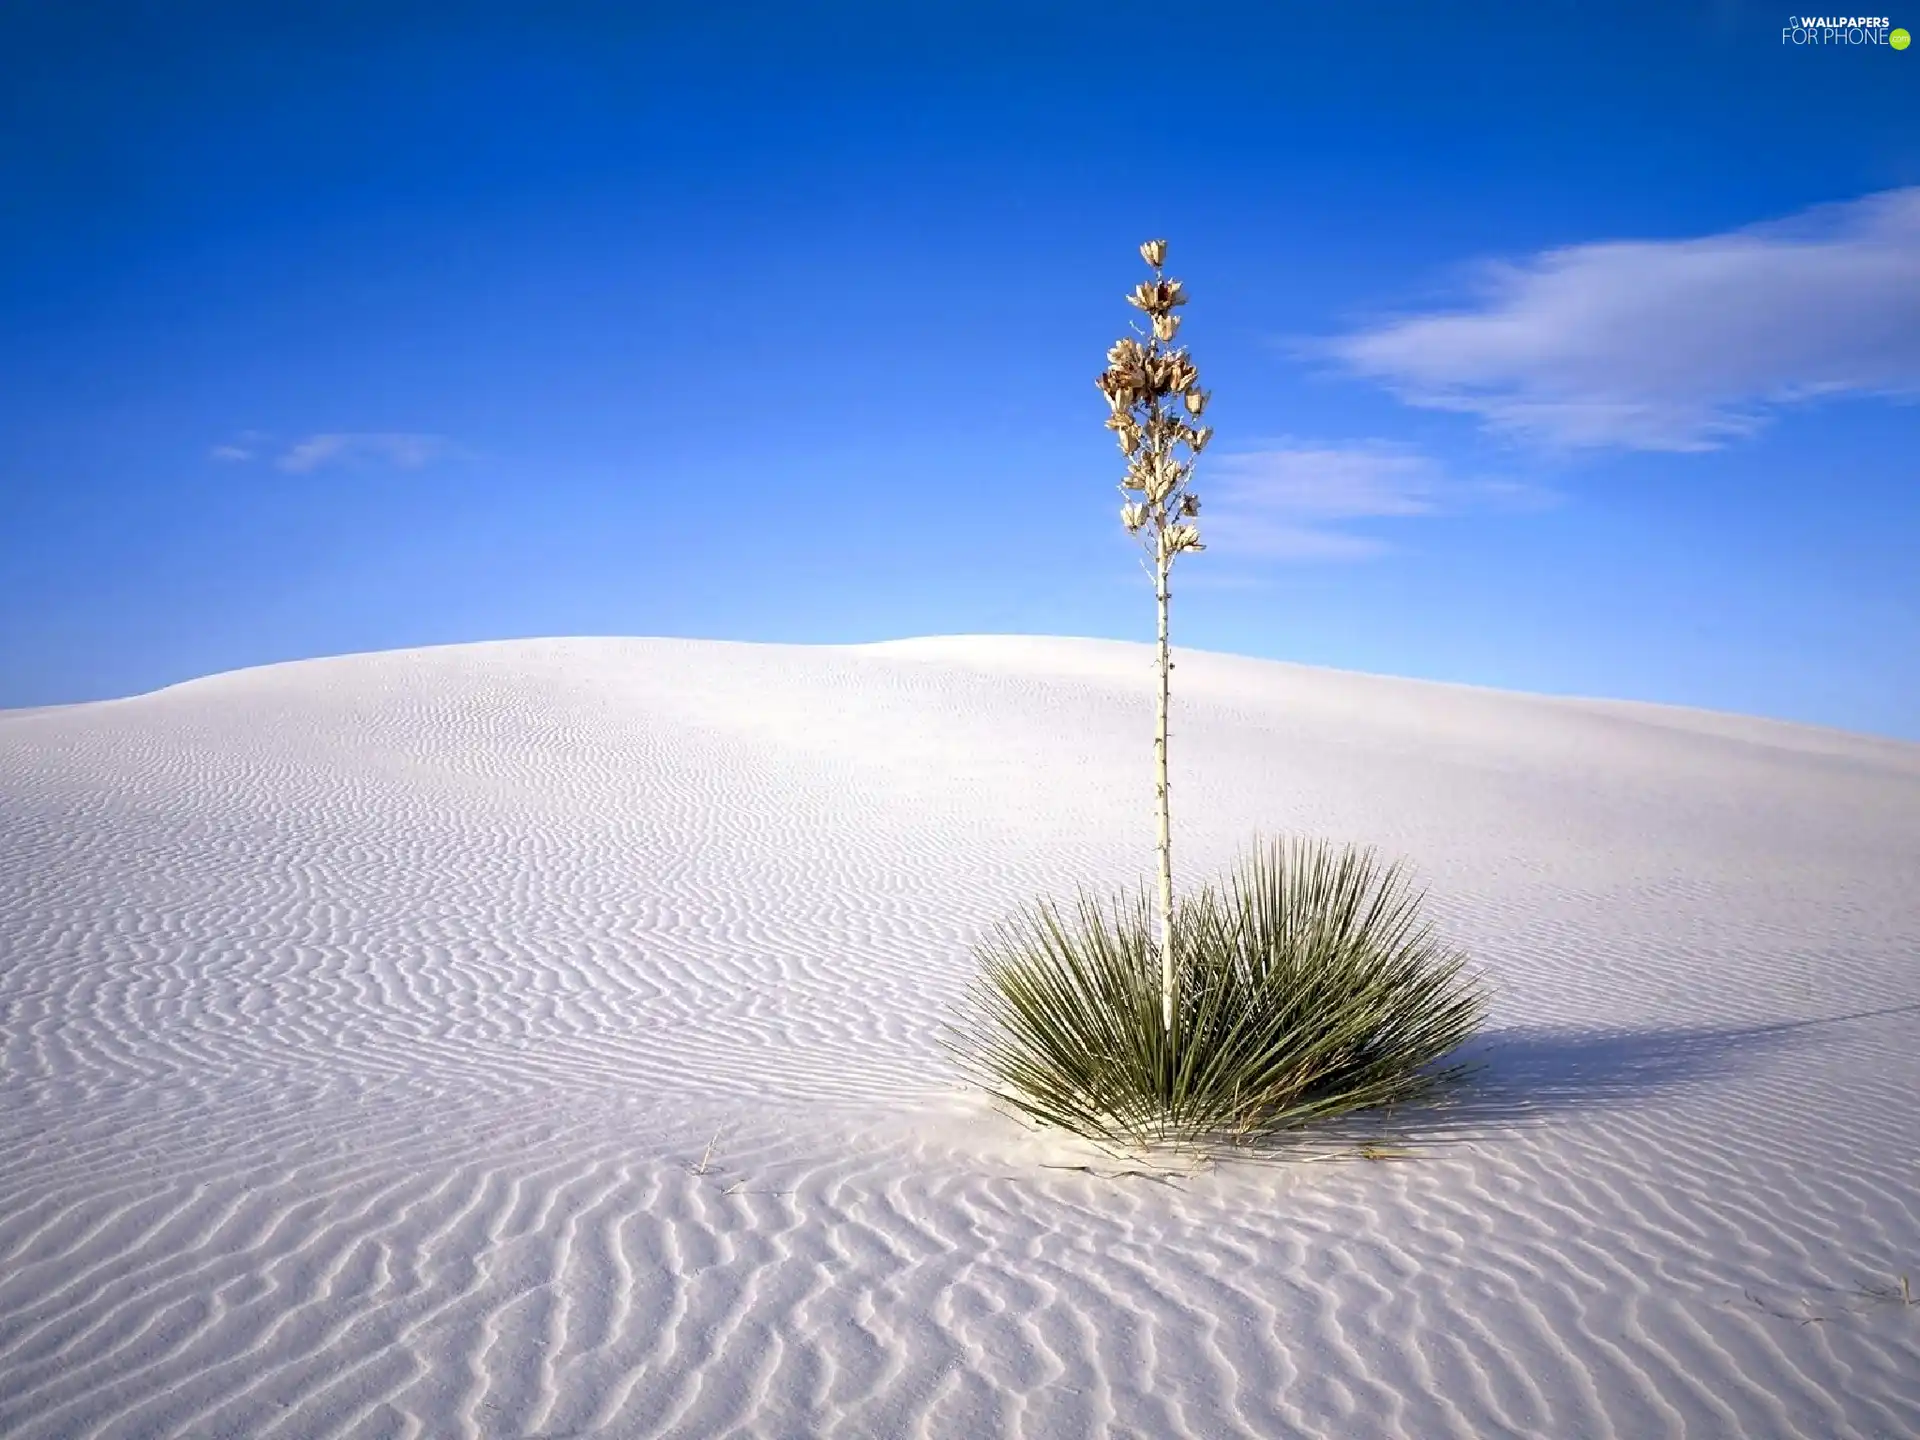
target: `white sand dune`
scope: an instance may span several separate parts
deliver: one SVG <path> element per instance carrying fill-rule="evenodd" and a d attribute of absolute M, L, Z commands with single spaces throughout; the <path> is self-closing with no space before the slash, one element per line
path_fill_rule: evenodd
<path fill-rule="evenodd" d="M 1032 898 L 1138 885 L 1151 869 L 1151 647 L 1089 640 L 960 636 L 841 648 L 597 638 L 471 645 L 278 665 L 0 721 L 0 1426 L 4 1436 L 1234 1436 L 1920 1436 L 1920 1310 L 1882 1297 L 1920 1258 L 1920 746 L 1699 711 L 1488 692 L 1178 650 L 1173 746 L 1178 884 L 1220 875 L 1258 834 L 1297 830 L 1375 843 L 1414 862 L 1441 927 L 1482 962 L 1497 993 L 1482 1085 L 1459 1113 L 1418 1126 L 1413 1160 L 1233 1165 L 1178 1180 L 1096 1176 L 959 1090 L 938 1051 L 939 1023 L 971 974 L 970 944 Z"/>

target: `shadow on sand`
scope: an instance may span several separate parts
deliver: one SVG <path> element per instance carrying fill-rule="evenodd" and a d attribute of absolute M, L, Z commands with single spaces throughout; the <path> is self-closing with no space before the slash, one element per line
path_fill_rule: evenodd
<path fill-rule="evenodd" d="M 1920 1014 L 1920 1002 L 1872 1010 L 1749 1026 L 1665 1027 L 1644 1029 L 1519 1027 L 1487 1032 L 1463 1047 L 1452 1059 L 1467 1071 L 1431 1104 L 1338 1119 L 1314 1125 L 1278 1143 L 1283 1152 L 1296 1144 L 1389 1145 L 1451 1142 L 1491 1136 L 1559 1116 L 1639 1103 L 1660 1095 L 1738 1077 L 1787 1052 L 1817 1043 L 1835 1027 L 1896 1016 Z"/>

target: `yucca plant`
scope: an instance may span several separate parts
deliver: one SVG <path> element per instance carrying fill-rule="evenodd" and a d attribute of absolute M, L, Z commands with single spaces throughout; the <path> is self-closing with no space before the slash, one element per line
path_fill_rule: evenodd
<path fill-rule="evenodd" d="M 1178 333 L 1186 289 L 1165 276 L 1166 241 L 1150 240 L 1139 251 L 1154 273 L 1127 297 L 1152 327 L 1113 345 L 1097 381 L 1127 465 L 1121 519 L 1129 533 L 1147 539 L 1158 610 L 1156 761 L 1158 915 L 1143 895 L 1131 905 L 1115 900 L 1109 920 L 1082 894 L 1077 928 L 1045 903 L 979 948 L 982 967 L 967 1012 L 948 1037 L 963 1069 L 994 1095 L 1028 1117 L 1105 1144 L 1132 1148 L 1250 1142 L 1345 1112 L 1418 1100 L 1459 1072 L 1438 1063 L 1471 1035 L 1485 1012 L 1482 992 L 1464 973 L 1466 958 L 1435 939 L 1398 864 L 1381 869 L 1374 851 L 1302 841 L 1258 847 L 1225 896 L 1207 888 L 1175 905 L 1172 882 L 1168 760 L 1170 568 L 1177 555 L 1200 548 L 1197 497 L 1185 488 L 1213 430 L 1196 424 L 1209 402 L 1188 352 L 1168 347 Z"/>
<path fill-rule="evenodd" d="M 1223 896 L 1210 886 L 1181 899 L 1172 924 L 1179 980 L 1175 1025 L 1164 1024 L 1157 948 L 1145 896 L 1113 903 L 1110 919 L 1083 892 L 1075 927 L 1045 901 L 985 941 L 971 1005 L 949 1040 L 964 1069 L 994 1097 L 1034 1120 L 1122 1150 L 1249 1145 L 1345 1112 L 1424 1100 L 1463 1072 L 1439 1063 L 1472 1035 L 1484 1015 L 1485 993 L 1466 971 L 1467 957 L 1437 940 L 1399 863 L 1382 868 L 1374 850 L 1305 840 L 1275 841 L 1255 848 Z"/>

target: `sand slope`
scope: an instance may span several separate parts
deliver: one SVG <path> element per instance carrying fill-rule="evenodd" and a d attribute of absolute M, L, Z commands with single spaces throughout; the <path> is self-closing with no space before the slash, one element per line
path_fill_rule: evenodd
<path fill-rule="evenodd" d="M 969 976 L 969 943 L 1026 900 L 1140 883 L 1151 867 L 1151 647 L 1085 640 L 957 636 L 844 648 L 606 639 L 497 643 L 303 662 L 217 676 L 132 699 L 8 716 L 0 733 L 0 1435 L 125 1436 L 1911 1436 L 1920 1433 L 1920 1311 L 1874 1297 L 1920 1259 L 1920 746 L 1696 711 L 1513 695 L 1177 651 L 1173 759 L 1178 884 L 1218 874 L 1260 830 L 1373 840 L 1415 862 L 1447 934 L 1475 951 L 1498 989 L 1486 1082 L 1465 1111 L 1421 1131 L 1416 1160 L 1232 1167 L 1174 1182 L 1045 1168 L 1075 1161 L 955 1090 L 937 1050 L 937 1024 Z"/>

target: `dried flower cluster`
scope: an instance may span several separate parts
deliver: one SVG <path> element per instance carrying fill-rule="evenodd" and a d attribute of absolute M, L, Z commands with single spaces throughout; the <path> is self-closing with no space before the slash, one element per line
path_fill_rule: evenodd
<path fill-rule="evenodd" d="M 1149 240 L 1139 251 L 1156 274 L 1125 297 L 1151 321 L 1151 336 L 1122 338 L 1107 352 L 1107 369 L 1094 381 L 1111 408 L 1107 424 L 1128 460 L 1121 517 L 1130 535 L 1147 532 L 1156 560 L 1162 567 L 1181 551 L 1204 549 L 1194 519 L 1199 513 L 1199 499 L 1183 489 L 1212 434 L 1211 427 L 1192 424 L 1203 415 L 1210 395 L 1199 387 L 1198 370 L 1184 348 L 1166 348 L 1178 333 L 1181 317 L 1175 312 L 1188 301 L 1182 282 L 1164 278 L 1165 240 Z"/>

